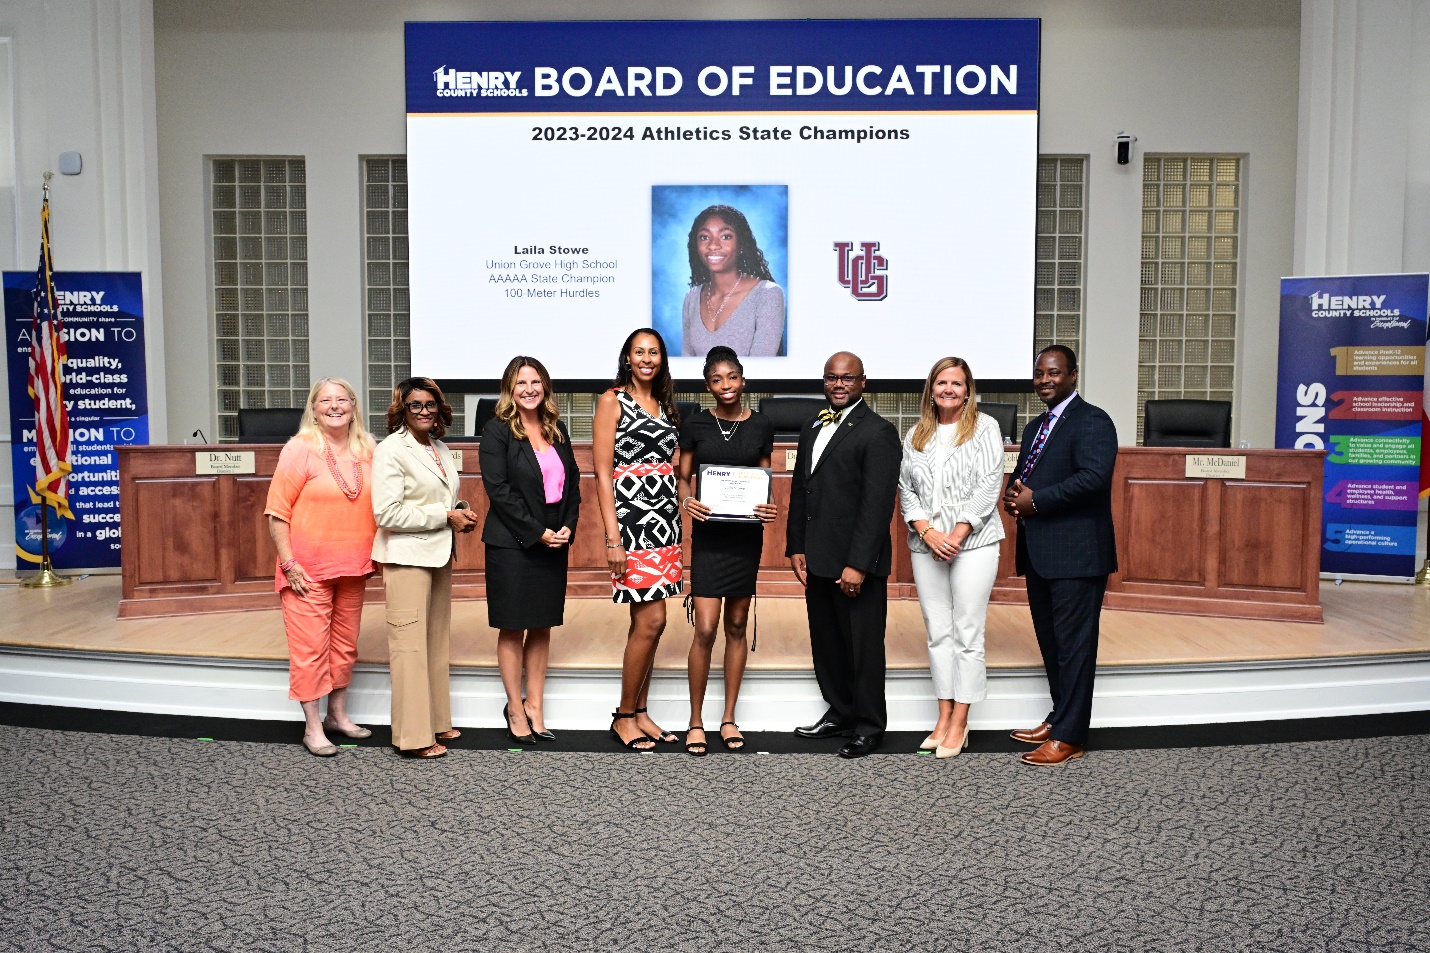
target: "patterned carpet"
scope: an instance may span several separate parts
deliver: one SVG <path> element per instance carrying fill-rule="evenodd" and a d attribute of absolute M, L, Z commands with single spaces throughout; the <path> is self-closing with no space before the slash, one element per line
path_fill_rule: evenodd
<path fill-rule="evenodd" d="M 1100 750 L 1062 770 L 1025 769 L 1009 754 L 972 752 L 951 762 L 891 753 L 848 763 L 827 755 L 783 754 L 709 757 L 461 750 L 440 761 L 415 764 L 368 746 L 320 762 L 296 746 L 0 728 L 0 951 L 622 951 L 1066 950 L 1187 951 L 1426 950 L 1430 942 L 1425 906 L 1430 863 L 1430 740 L 1423 736 L 1177 750 Z"/>

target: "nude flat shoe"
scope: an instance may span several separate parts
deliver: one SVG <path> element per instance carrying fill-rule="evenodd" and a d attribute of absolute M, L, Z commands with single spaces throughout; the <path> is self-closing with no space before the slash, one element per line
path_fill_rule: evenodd
<path fill-rule="evenodd" d="M 302 741 L 303 746 L 307 749 L 310 754 L 320 757 L 330 757 L 339 753 L 339 748 L 335 745 L 331 743 L 323 745 L 315 745 L 309 742 L 305 737 Z"/>
<path fill-rule="evenodd" d="M 335 732 L 353 739 L 363 739 L 371 737 L 372 731 L 364 727 L 360 726 L 353 729 L 345 729 L 340 727 L 325 720 L 323 726 L 326 732 Z"/>

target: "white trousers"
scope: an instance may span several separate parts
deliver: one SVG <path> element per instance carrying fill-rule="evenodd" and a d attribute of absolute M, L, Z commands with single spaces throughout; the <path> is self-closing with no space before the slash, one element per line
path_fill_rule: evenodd
<path fill-rule="evenodd" d="M 998 567 L 1000 546 L 995 543 L 961 551 L 952 561 L 937 561 L 931 554 L 911 553 L 914 579 L 927 632 L 931 674 L 936 698 L 974 704 L 986 698 L 985 632 L 987 608 Z"/>

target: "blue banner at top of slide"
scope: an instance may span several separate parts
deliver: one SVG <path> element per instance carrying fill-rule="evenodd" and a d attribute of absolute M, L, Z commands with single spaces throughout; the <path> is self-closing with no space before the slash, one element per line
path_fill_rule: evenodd
<path fill-rule="evenodd" d="M 1036 111 L 1038 104 L 1040 21 L 1033 19 L 908 20 L 621 21 L 545 22 L 410 22 L 406 24 L 407 111 L 411 113 L 559 113 L 917 111 Z"/>

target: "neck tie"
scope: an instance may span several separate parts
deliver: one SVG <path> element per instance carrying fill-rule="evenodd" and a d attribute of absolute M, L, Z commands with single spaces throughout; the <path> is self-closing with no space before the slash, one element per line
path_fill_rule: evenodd
<path fill-rule="evenodd" d="M 1025 482 L 1033 470 L 1044 448 L 1055 418 L 1049 412 L 1045 417 L 1044 421 L 1040 428 L 1030 449 L 1028 457 L 1018 479 Z"/>
<path fill-rule="evenodd" d="M 841 412 L 830 409 L 820 411 L 817 418 L 822 426 L 838 422 Z"/>

